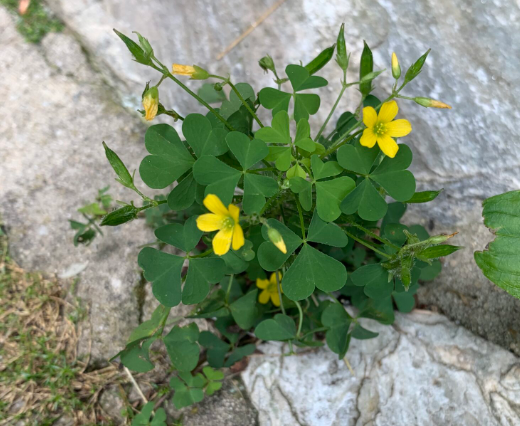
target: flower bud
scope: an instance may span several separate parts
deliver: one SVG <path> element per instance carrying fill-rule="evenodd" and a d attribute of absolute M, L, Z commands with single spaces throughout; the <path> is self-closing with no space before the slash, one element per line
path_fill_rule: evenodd
<path fill-rule="evenodd" d="M 262 69 L 266 72 L 270 71 L 275 72 L 275 65 L 273 59 L 268 55 L 265 56 L 259 60 L 259 64 Z"/>
<path fill-rule="evenodd" d="M 431 237 L 427 240 L 430 244 L 438 244 L 442 243 L 458 234 L 458 232 L 456 232 L 449 235 L 439 235 Z"/>
<path fill-rule="evenodd" d="M 142 104 L 145 111 L 145 120 L 149 121 L 153 120 L 157 114 L 158 110 L 159 102 L 159 92 L 157 87 L 153 86 L 144 93 L 142 100 Z"/>
<path fill-rule="evenodd" d="M 103 226 L 117 226 L 123 224 L 132 220 L 137 217 L 138 211 L 136 207 L 132 205 L 127 205 L 123 207 L 109 213 L 104 217 L 100 225 Z"/>
<path fill-rule="evenodd" d="M 215 83 L 213 87 L 215 91 L 219 92 L 223 90 L 223 87 L 221 83 L 217 82 L 218 83 Z"/>
<path fill-rule="evenodd" d="M 401 74 L 401 69 L 399 64 L 398 59 L 394 51 L 392 54 L 391 66 L 392 68 L 392 74 L 395 79 L 399 79 L 399 78 Z"/>
<path fill-rule="evenodd" d="M 417 97 L 413 99 L 416 103 L 422 106 L 427 107 L 437 108 L 444 109 L 451 109 L 452 107 L 440 101 L 435 100 L 430 98 L 422 97 Z"/>
<path fill-rule="evenodd" d="M 173 64 L 172 69 L 172 73 L 179 75 L 189 76 L 193 79 L 198 80 L 204 80 L 209 77 L 209 73 L 202 68 L 195 65 L 191 66 L 178 64 Z"/>
<path fill-rule="evenodd" d="M 276 228 L 269 227 L 267 232 L 269 240 L 283 253 L 286 254 L 287 252 L 286 246 L 284 241 L 281 235 L 278 230 L 274 229 Z"/>

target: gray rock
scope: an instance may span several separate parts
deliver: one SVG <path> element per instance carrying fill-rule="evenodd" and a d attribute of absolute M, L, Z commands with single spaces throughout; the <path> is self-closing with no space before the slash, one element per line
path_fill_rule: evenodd
<path fill-rule="evenodd" d="M 118 89 L 125 104 L 137 106 L 144 81 L 158 79 L 154 72 L 132 61 L 126 48 L 111 31 L 114 26 L 129 35 L 134 30 L 148 37 L 163 63 L 195 63 L 221 74 L 230 73 L 235 81 L 248 81 L 257 89 L 267 85 L 274 86 L 271 76 L 262 73 L 256 62 L 267 53 L 271 53 L 281 72 L 287 63 L 307 62 L 322 49 L 334 43 L 339 24 L 344 21 L 348 48 L 352 53 L 349 81 L 355 81 L 363 38 L 373 49 L 376 69 L 389 68 L 391 51 L 397 52 L 403 71 L 431 46 L 432 50 L 423 72 L 403 93 L 410 96 L 427 96 L 445 101 L 453 106 L 452 112 L 426 109 L 407 101 L 400 102 L 401 111 L 412 123 L 414 132 L 402 141 L 412 145 L 415 157 L 412 168 L 417 178 L 419 190 L 445 188 L 445 193 L 426 208 L 412 206 L 407 220 L 433 221 L 433 231 L 460 231 L 461 235 L 453 241 L 468 248 L 456 254 L 441 277 L 418 294 L 424 304 L 437 306 L 450 317 L 459 320 L 473 331 L 506 347 L 517 350 L 520 340 L 520 302 L 495 287 L 480 273 L 473 260 L 473 251 L 484 247 L 491 237 L 481 226 L 481 201 L 489 196 L 520 187 L 517 171 L 520 159 L 517 125 L 519 114 L 520 60 L 510 49 L 520 43 L 520 5 L 508 0 L 457 1 L 409 0 L 364 2 L 336 0 L 325 2 L 306 0 L 286 2 L 218 63 L 214 58 L 272 4 L 274 0 L 257 2 L 194 0 L 185 2 L 120 0 L 88 0 L 81 2 L 66 0 L 50 0 L 51 6 L 78 35 L 107 79 Z M 331 84 L 320 92 L 323 106 L 311 122 L 315 129 L 323 122 L 339 91 L 340 70 L 332 63 L 320 72 Z M 201 110 L 200 106 L 177 87 L 164 83 L 161 87 L 161 98 L 167 107 L 173 107 L 182 114 Z M 389 72 L 378 78 L 376 94 L 385 99 L 393 82 Z M 341 110 L 356 108 L 360 97 L 353 88 L 341 102 L 335 119 Z M 194 90 L 201 82 L 187 81 Z M 264 113 L 262 117 L 267 120 L 270 113 Z"/>
<path fill-rule="evenodd" d="M 94 199 L 98 189 L 110 184 L 114 199 L 138 201 L 133 193 L 114 182 L 114 175 L 107 163 L 101 143 L 103 139 L 121 155 L 130 168 L 136 168 L 145 151 L 141 139 L 145 129 L 137 117 L 130 114 L 116 103 L 114 93 L 91 69 L 79 45 L 70 34 L 50 34 L 44 39 L 41 47 L 25 43 L 17 32 L 12 18 L 0 6 L 0 43 L 2 50 L 0 57 L 0 91 L 2 118 L 0 122 L 0 183 L 0 214 L 8 232 L 11 253 L 18 263 L 28 270 L 39 270 L 47 273 L 78 278 L 77 292 L 89 313 L 90 323 L 83 324 L 82 354 L 91 352 L 91 361 L 104 361 L 121 349 L 132 328 L 138 324 L 139 310 L 134 291 L 141 278 L 136 262 L 139 246 L 154 240 L 153 233 L 139 220 L 122 228 L 106 229 L 104 238 L 99 238 L 89 247 L 74 247 L 68 219 L 81 219 L 76 209 Z"/>
<path fill-rule="evenodd" d="M 275 356 L 285 349 L 279 344 L 264 344 L 259 348 L 267 355 L 252 358 L 242 376 L 252 401 L 258 410 L 261 425 L 336 425 L 346 426 L 377 425 L 386 426 L 417 425 L 520 425 L 520 411 L 518 407 L 520 400 L 520 364 L 518 359 L 509 352 L 476 336 L 438 314 L 417 310 L 408 315 L 397 314 L 395 324 L 391 327 L 380 325 L 373 321 L 366 321 L 367 328 L 380 333 L 376 340 L 352 340 L 347 356 L 355 375 L 351 374 L 343 361 L 326 348 L 296 356 L 285 357 Z"/>

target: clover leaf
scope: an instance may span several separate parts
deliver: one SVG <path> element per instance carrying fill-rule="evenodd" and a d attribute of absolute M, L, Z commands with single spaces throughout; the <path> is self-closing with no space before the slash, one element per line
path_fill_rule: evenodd
<path fill-rule="evenodd" d="M 328 328 L 326 335 L 326 343 L 333 352 L 338 354 L 340 359 L 343 359 L 348 350 L 351 338 L 349 331 L 352 319 L 343 306 L 336 303 L 326 307 L 322 314 L 321 319 L 324 326 Z"/>
<path fill-rule="evenodd" d="M 373 170 L 374 162 L 377 157 L 378 150 L 366 148 L 357 143 L 353 145 L 345 145 L 338 150 L 338 162 L 345 169 L 363 175 L 364 179 L 360 180 L 356 188 L 345 197 L 341 203 L 341 210 L 346 214 L 358 213 L 361 218 L 368 221 L 375 221 L 380 219 L 386 214 L 388 206 L 384 198 L 374 185 L 378 185 L 397 201 L 407 201 L 414 195 L 416 183 L 412 173 L 405 169 L 412 163 L 412 153 L 408 145 L 400 144 L 395 158 L 385 157 L 381 163 Z"/>
<path fill-rule="evenodd" d="M 273 117 L 280 111 L 288 111 L 290 100 L 294 96 L 294 116 L 297 123 L 302 119 L 308 119 L 310 115 L 314 115 L 318 111 L 320 104 L 320 99 L 318 95 L 314 94 L 306 94 L 298 93 L 304 90 L 319 88 L 327 85 L 329 83 L 324 78 L 312 75 L 305 67 L 298 65 L 288 65 L 286 68 L 286 73 L 291 83 L 293 89 L 293 93 L 289 93 L 271 88 L 264 88 L 259 93 L 259 99 L 261 104 L 267 109 L 272 109 Z"/>
<path fill-rule="evenodd" d="M 276 314 L 273 319 L 268 319 L 261 322 L 255 329 L 255 334 L 259 339 L 264 340 L 284 341 L 294 339 L 296 336 L 296 326 L 293 320 L 289 316 L 282 314 Z"/>
<path fill-rule="evenodd" d="M 178 371 L 187 372 L 192 371 L 198 364 L 200 350 L 198 345 L 196 343 L 199 337 L 199 329 L 195 323 L 191 323 L 184 327 L 175 326 L 171 330 L 163 339 L 168 354 L 173 365 Z"/>
<path fill-rule="evenodd" d="M 143 248 L 138 257 L 138 264 L 144 271 L 144 277 L 152 283 L 152 291 L 157 300 L 164 305 L 171 307 L 178 305 L 181 300 L 181 276 L 182 268 L 186 259 L 189 263 L 188 271 L 182 293 L 182 303 L 187 304 L 195 304 L 203 301 L 210 291 L 210 285 L 219 282 L 226 272 L 226 265 L 224 260 L 216 257 L 204 258 L 191 258 L 187 255 L 193 250 L 200 240 L 202 233 L 196 226 L 196 216 L 191 216 L 184 225 L 176 223 L 169 224 L 156 229 L 155 234 L 158 239 L 185 252 L 185 256 L 172 255 L 150 247 Z"/>

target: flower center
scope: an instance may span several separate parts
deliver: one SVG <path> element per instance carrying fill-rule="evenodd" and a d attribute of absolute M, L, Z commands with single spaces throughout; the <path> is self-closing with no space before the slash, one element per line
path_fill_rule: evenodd
<path fill-rule="evenodd" d="M 227 217 L 223 222 L 223 228 L 227 229 L 231 229 L 233 228 L 235 224 L 233 218 L 231 217 Z"/>
<path fill-rule="evenodd" d="M 269 283 L 269 285 L 267 287 L 267 291 L 270 293 L 277 293 L 277 283 Z"/>
<path fill-rule="evenodd" d="M 386 132 L 386 127 L 384 123 L 380 122 L 379 122 L 375 124 L 373 128 L 373 133 L 377 136 L 383 136 Z"/>

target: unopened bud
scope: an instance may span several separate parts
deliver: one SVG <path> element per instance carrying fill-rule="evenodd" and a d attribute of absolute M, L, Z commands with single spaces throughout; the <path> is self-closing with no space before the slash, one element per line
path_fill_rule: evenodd
<path fill-rule="evenodd" d="M 202 68 L 195 65 L 191 66 L 178 64 L 173 64 L 172 69 L 173 74 L 189 76 L 195 80 L 204 80 L 209 77 L 209 73 Z"/>
<path fill-rule="evenodd" d="M 269 240 L 283 253 L 286 254 L 287 252 L 286 246 L 284 241 L 281 235 L 278 230 L 274 229 L 276 228 L 269 227 L 267 232 Z"/>
<path fill-rule="evenodd" d="M 393 52 L 392 55 L 391 65 L 392 69 L 392 74 L 395 79 L 399 79 L 399 78 L 401 74 L 401 70 L 399 62 L 395 52 Z"/>
<path fill-rule="evenodd" d="M 427 107 L 437 108 L 444 109 L 450 109 L 453 108 L 449 105 L 440 101 L 435 100 L 430 98 L 422 97 L 417 97 L 413 99 L 416 103 L 422 106 Z"/>
<path fill-rule="evenodd" d="M 157 87 L 153 86 L 144 93 L 142 100 L 142 104 L 145 111 L 145 120 L 149 121 L 153 120 L 157 114 L 159 105 L 159 92 Z"/>
<path fill-rule="evenodd" d="M 137 208 L 132 205 L 127 205 L 123 207 L 111 212 L 104 217 L 100 225 L 103 226 L 117 226 L 123 224 L 132 220 L 136 218 L 138 213 Z"/>
<path fill-rule="evenodd" d="M 262 69 L 266 72 L 270 71 L 275 72 L 275 65 L 273 59 L 268 55 L 265 56 L 259 60 L 259 64 Z"/>
<path fill-rule="evenodd" d="M 218 91 L 222 91 L 223 87 L 222 84 L 217 82 L 218 83 L 215 83 L 213 87 L 215 91 L 220 92 Z"/>
<path fill-rule="evenodd" d="M 455 232 L 455 233 L 448 235 L 439 235 L 431 237 L 427 240 L 430 243 L 436 245 L 434 244 L 439 244 L 444 242 L 450 238 L 451 238 L 458 234 L 458 232 Z"/>

